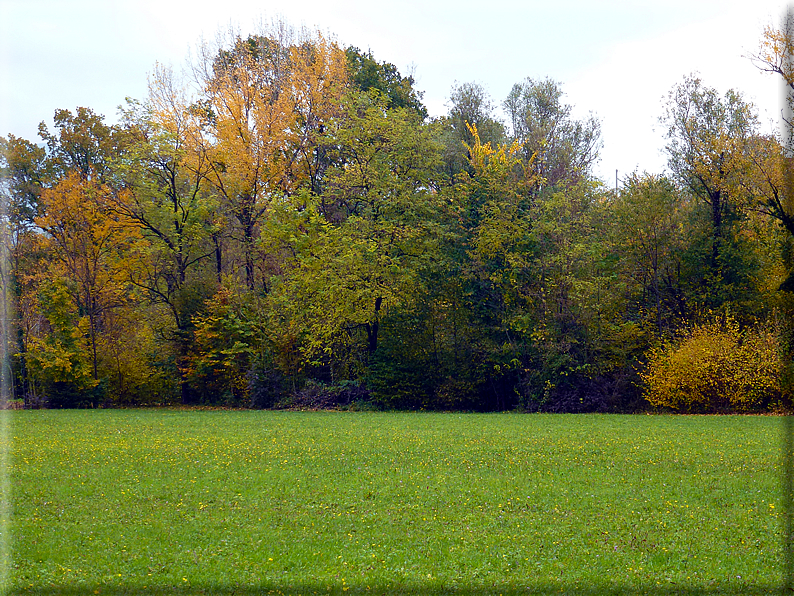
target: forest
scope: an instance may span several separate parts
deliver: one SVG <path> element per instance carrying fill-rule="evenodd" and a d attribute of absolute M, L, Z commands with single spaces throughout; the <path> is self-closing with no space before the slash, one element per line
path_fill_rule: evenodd
<path fill-rule="evenodd" d="M 343 48 L 321 34 L 280 24 L 248 36 L 229 33 L 220 43 L 203 45 L 186 76 L 156 65 L 145 100 L 126 100 L 114 125 L 88 107 L 56 110 L 51 128 L 41 123 L 38 140 L 1 136 L 4 331 L 10 342 L 8 372 L 15 401 L 29 408 L 115 407 L 177 405 L 270 408 L 582 412 L 676 411 L 705 413 L 787 411 L 794 391 L 794 201 L 791 183 L 792 137 L 764 131 L 755 108 L 735 89 L 722 94 L 692 74 L 670 90 L 658 119 L 666 132 L 668 167 L 663 173 L 635 172 L 609 187 L 592 173 L 602 145 L 598 118 L 575 119 L 558 80 L 520 79 L 503 101 L 494 100 L 479 83 L 458 83 L 450 90 L 447 115 L 431 119 L 411 76 L 355 47 Z M 750 60 L 794 91 L 792 28 L 769 26 Z"/>

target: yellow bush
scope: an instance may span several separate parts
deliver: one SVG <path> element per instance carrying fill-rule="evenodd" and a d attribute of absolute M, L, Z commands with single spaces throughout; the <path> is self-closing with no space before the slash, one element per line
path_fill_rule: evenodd
<path fill-rule="evenodd" d="M 694 327 L 678 341 L 669 342 L 650 351 L 647 369 L 640 375 L 645 383 L 645 397 L 651 405 L 665 407 L 684 412 L 709 411 L 750 411 L 765 408 L 771 401 L 780 397 L 783 365 L 778 334 L 768 328 L 759 327 L 742 331 L 734 319 L 728 319 Z"/>

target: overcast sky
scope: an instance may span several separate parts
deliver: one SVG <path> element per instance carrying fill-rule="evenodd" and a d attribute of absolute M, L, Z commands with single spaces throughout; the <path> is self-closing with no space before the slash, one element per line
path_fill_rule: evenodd
<path fill-rule="evenodd" d="M 0 0 L 0 135 L 12 134 L 36 141 L 38 122 L 50 122 L 55 109 L 86 106 L 115 122 L 117 107 L 127 96 L 145 100 L 148 75 L 156 61 L 180 69 L 202 38 L 213 39 L 219 31 L 232 25 L 245 34 L 256 30 L 256 24 L 279 16 L 292 25 L 318 28 L 342 44 L 371 50 L 377 60 L 392 62 L 405 74 L 412 70 L 431 115 L 443 115 L 452 84 L 472 81 L 482 84 L 500 105 L 514 84 L 528 77 L 558 79 L 578 117 L 593 112 L 602 122 L 604 146 L 596 173 L 613 185 L 616 168 L 622 176 L 636 168 L 658 173 L 665 168 L 663 128 L 658 124 L 667 92 L 686 75 L 697 71 L 705 84 L 722 92 L 734 87 L 755 104 L 767 131 L 775 127 L 779 112 L 779 83 L 770 75 L 761 73 L 745 56 L 756 50 L 765 25 L 779 22 L 786 3 L 768 0 L 672 0 L 649 3 L 632 0 L 498 0 L 471 2 L 464 0 L 348 0 L 344 2 L 313 0 L 190 0 Z"/>

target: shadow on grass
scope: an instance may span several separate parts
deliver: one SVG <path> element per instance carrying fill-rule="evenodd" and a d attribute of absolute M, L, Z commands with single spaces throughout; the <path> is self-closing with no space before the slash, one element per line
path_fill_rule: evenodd
<path fill-rule="evenodd" d="M 743 586 L 739 585 L 704 587 L 678 585 L 638 587 L 604 586 L 590 587 L 586 586 L 544 585 L 473 587 L 455 587 L 412 585 L 407 584 L 334 586 L 304 583 L 287 585 L 267 584 L 249 586 L 217 585 L 163 586 L 112 586 L 100 585 L 79 587 L 53 586 L 11 590 L 7 594 L 35 594 L 45 596 L 129 596 L 134 594 L 147 595 L 197 595 L 238 596 L 271 595 L 323 595 L 327 594 L 347 596 L 369 594 L 419 596 L 497 596 L 567 595 L 574 596 L 630 596 L 634 595 L 661 596 L 690 596 L 726 594 L 760 595 L 781 594 L 781 588 L 776 586 Z"/>

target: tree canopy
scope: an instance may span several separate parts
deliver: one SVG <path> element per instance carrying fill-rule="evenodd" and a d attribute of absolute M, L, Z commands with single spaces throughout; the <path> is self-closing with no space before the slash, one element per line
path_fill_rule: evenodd
<path fill-rule="evenodd" d="M 525 77 L 499 102 L 479 82 L 454 83 L 444 116 L 430 118 L 413 77 L 355 47 L 343 48 L 322 34 L 278 23 L 247 36 L 232 32 L 202 47 L 187 80 L 158 65 L 151 74 L 148 98 L 128 102 L 113 125 L 87 107 L 56 110 L 52 131 L 42 122 L 39 142 L 0 136 L 7 266 L 2 270 L 6 293 L 14 298 L 13 392 L 29 407 L 88 407 L 184 403 L 251 407 L 328 406 L 440 410 L 629 411 L 653 407 L 692 411 L 764 410 L 791 406 L 794 212 L 787 172 L 792 160 L 790 138 L 762 131 L 755 108 L 735 89 L 721 94 L 692 74 L 672 88 L 660 118 L 667 132 L 668 171 L 628 173 L 619 188 L 608 188 L 593 174 L 603 142 L 598 117 L 575 118 L 559 81 Z M 788 24 L 767 30 L 755 62 L 790 85 Z"/>

